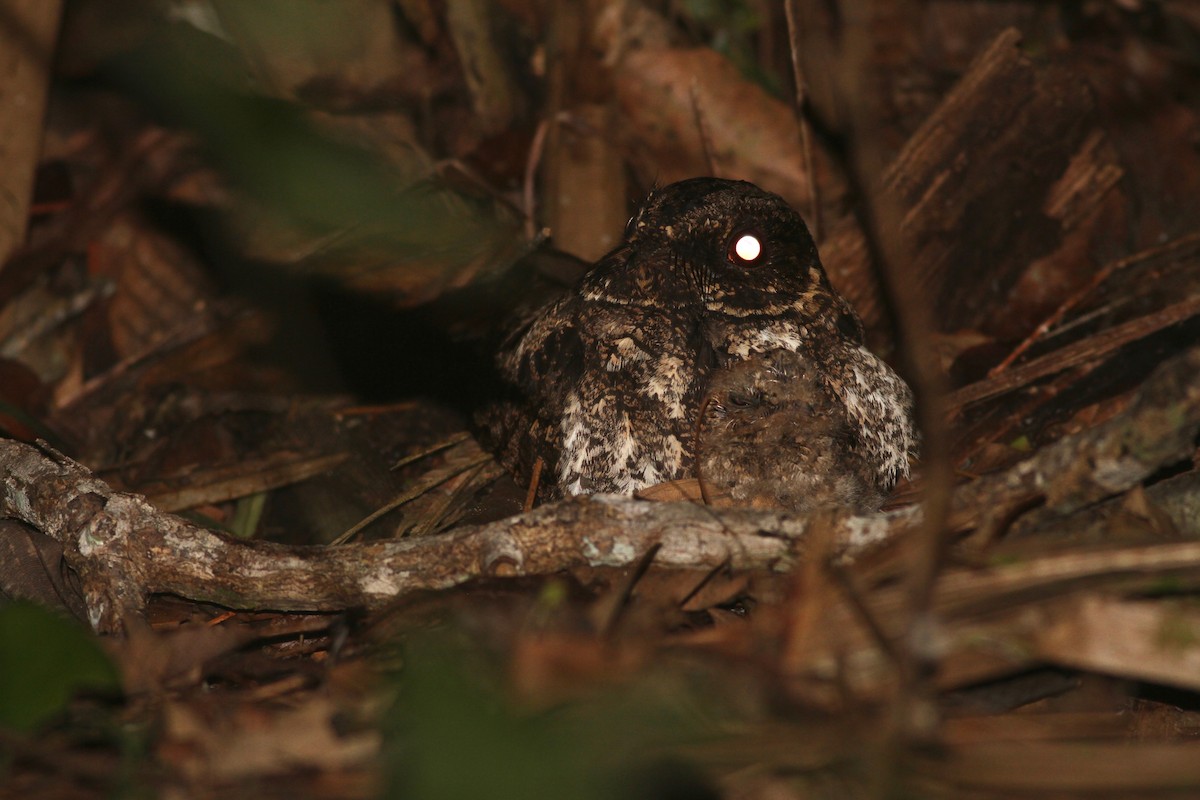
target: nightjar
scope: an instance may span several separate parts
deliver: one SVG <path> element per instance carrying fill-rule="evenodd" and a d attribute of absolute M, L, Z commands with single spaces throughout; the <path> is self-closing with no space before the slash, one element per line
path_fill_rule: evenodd
<path fill-rule="evenodd" d="M 722 504 L 810 511 L 819 508 L 839 508 L 862 514 L 878 510 L 899 476 L 907 472 L 907 452 L 888 443 L 911 441 L 912 433 L 906 386 L 890 369 L 879 370 L 871 379 L 878 382 L 879 395 L 902 398 L 905 402 L 876 404 L 871 430 L 866 433 L 843 398 L 851 395 L 846 384 L 856 383 L 870 363 L 853 357 L 818 361 L 803 352 L 779 349 L 757 354 L 713 372 L 701 406 L 695 470 L 705 497 L 719 497 Z"/>
<path fill-rule="evenodd" d="M 496 361 L 511 396 L 480 413 L 481 437 L 520 481 L 529 481 L 535 462 L 543 461 L 537 496 L 543 500 L 579 493 L 628 493 L 669 480 L 696 477 L 701 405 L 708 395 L 718 399 L 710 420 L 735 418 L 710 437 L 704 456 L 708 467 L 723 483 L 738 484 L 736 465 L 752 455 L 755 437 L 737 422 L 736 398 L 782 395 L 758 409 L 761 423 L 786 429 L 770 436 L 775 446 L 794 440 L 800 447 L 838 449 L 832 460 L 802 455 L 782 457 L 770 446 L 744 477 L 749 481 L 770 478 L 772 458 L 782 470 L 810 470 L 812 492 L 847 499 L 857 510 L 876 504 L 907 468 L 915 443 L 910 391 L 901 379 L 862 344 L 862 323 L 844 299 L 831 287 L 803 220 L 783 199 L 746 182 L 697 177 L 654 190 L 629 222 L 623 242 L 594 265 L 571 291 L 523 318 L 507 336 Z M 846 464 L 861 464 L 867 489 L 841 493 L 824 484 L 839 481 Z M 814 421 L 787 428 L 786 413 L 804 414 Z M 733 448 L 725 466 L 719 464 L 721 446 Z M 814 440 L 800 442 L 805 424 Z"/>

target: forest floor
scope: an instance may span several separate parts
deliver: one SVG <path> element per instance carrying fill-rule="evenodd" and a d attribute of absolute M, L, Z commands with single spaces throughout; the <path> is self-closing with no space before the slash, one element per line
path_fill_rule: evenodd
<path fill-rule="evenodd" d="M 39 0 L 0 9 L 0 332 L 0 797 L 835 798 L 1188 797 L 1200 791 L 1200 6 L 1187 0 L 880 0 L 694 1 L 276 0 Z M 498 393 L 490 365 L 501 320 L 582 271 L 617 243 L 630 213 L 652 187 L 699 174 L 749 180 L 787 199 L 809 222 L 831 281 L 862 315 L 870 346 L 905 374 L 917 395 L 924 450 L 913 475 L 875 516 L 712 507 L 685 481 L 630 497 L 575 498 L 537 506 L 471 436 L 471 415 Z"/>

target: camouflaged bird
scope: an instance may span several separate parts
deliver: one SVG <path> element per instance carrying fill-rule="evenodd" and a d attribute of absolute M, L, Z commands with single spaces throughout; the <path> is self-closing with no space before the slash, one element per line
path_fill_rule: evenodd
<path fill-rule="evenodd" d="M 783 407 L 828 422 L 837 432 L 819 432 L 820 447 L 835 447 L 857 455 L 882 493 L 906 474 L 916 439 L 911 414 L 911 392 L 900 378 L 862 344 L 862 323 L 844 299 L 831 287 L 804 222 L 783 199 L 746 182 L 697 177 L 654 190 L 628 224 L 623 243 L 597 262 L 571 291 L 528 316 L 510 332 L 498 356 L 498 366 L 512 393 L 509 399 L 485 410 L 480 417 L 483 439 L 520 481 L 529 482 L 535 462 L 542 460 L 538 499 L 585 493 L 629 493 L 670 480 L 696 476 L 696 440 L 702 400 L 713 391 L 724 398 L 713 412 L 727 414 L 739 375 L 752 387 L 764 381 L 774 353 L 797 354 L 792 368 L 782 368 L 769 379 L 782 383 L 800 364 L 798 391 L 812 393 L 811 403 L 790 396 Z M 828 470 L 820 458 L 781 459 L 789 469 Z M 721 482 L 737 484 L 737 476 L 714 463 L 709 465 Z M 732 443 L 738 427 L 728 427 L 712 441 Z M 880 493 L 863 494 L 875 503 Z"/>
<path fill-rule="evenodd" d="M 891 444 L 911 439 L 912 431 L 907 402 L 881 404 L 872 409 L 872 426 L 866 433 L 842 398 L 849 395 L 845 387 L 868 375 L 878 385 L 878 395 L 907 399 L 907 387 L 891 370 L 871 372 L 875 365 L 851 352 L 819 362 L 803 352 L 776 349 L 735 362 L 713 373 L 700 411 L 696 471 L 706 498 L 719 498 L 719 504 L 810 511 L 821 508 L 839 508 L 862 514 L 878 510 L 899 476 L 907 472 L 907 455 Z"/>

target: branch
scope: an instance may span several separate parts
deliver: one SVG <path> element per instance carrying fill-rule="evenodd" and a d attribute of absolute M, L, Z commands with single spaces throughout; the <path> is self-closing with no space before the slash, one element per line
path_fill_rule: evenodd
<path fill-rule="evenodd" d="M 62 545 L 63 559 L 79 578 L 89 621 L 98 631 L 118 632 L 124 615 L 141 612 L 151 595 L 165 593 L 233 608 L 320 612 L 377 607 L 409 592 L 453 587 L 482 576 L 536 576 L 580 566 L 623 566 L 638 562 L 651 547 L 660 545 L 654 563 L 668 568 L 707 569 L 726 563 L 736 569 L 788 569 L 803 553 L 803 544 L 815 525 L 832 525 L 836 552 L 847 558 L 903 535 L 921 523 L 914 508 L 866 517 L 798 517 L 782 512 L 742 509 L 715 509 L 692 503 L 654 503 L 614 496 L 570 499 L 504 520 L 429 537 L 325 547 L 302 547 L 231 539 L 155 509 L 139 496 L 115 491 L 73 460 L 17 442 L 0 440 L 0 515 L 24 522 Z M 1129 411 L 1094 429 L 1061 440 L 1007 471 L 959 488 L 952 503 L 960 530 L 980 524 L 989 512 L 1034 494 L 1045 496 L 1049 507 L 1064 514 L 1139 484 L 1158 469 L 1191 453 L 1200 423 L 1200 347 L 1164 365 L 1149 379 Z"/>
<path fill-rule="evenodd" d="M 75 462 L 15 441 L 0 441 L 0 474 L 4 474 L 0 513 L 29 524 L 63 545 L 63 559 L 79 576 L 90 622 L 98 631 L 119 631 L 123 615 L 140 612 L 152 594 L 166 593 L 232 607 L 318 612 L 378 606 L 409 592 L 452 587 L 481 576 L 522 576 L 548 574 L 575 566 L 621 566 L 635 562 L 657 543 L 656 564 L 670 567 L 707 569 L 727 562 L 736 568 L 788 566 L 793 542 L 803 538 L 810 521 L 770 512 L 716 511 L 689 503 L 661 504 L 616 497 L 576 498 L 487 525 L 467 527 L 438 536 L 327 547 L 304 547 L 235 540 L 156 510 L 138 495 L 116 492 Z M 887 534 L 886 516 L 847 521 L 842 525 L 848 547 Z"/>
<path fill-rule="evenodd" d="M 1162 364 L 1143 384 L 1129 410 L 1102 424 L 1048 445 L 1029 458 L 996 475 L 990 475 L 958 489 L 952 503 L 952 516 L 957 522 L 978 521 L 984 515 L 997 512 L 1002 506 L 1042 497 L 1051 510 L 1065 515 L 1137 485 L 1163 467 L 1180 461 L 1195 453 L 1195 439 L 1200 426 L 1200 348 L 1195 348 Z"/>

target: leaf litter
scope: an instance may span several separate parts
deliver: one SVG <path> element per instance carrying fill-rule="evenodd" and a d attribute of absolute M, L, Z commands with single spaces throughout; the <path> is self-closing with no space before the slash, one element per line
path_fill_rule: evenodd
<path fill-rule="evenodd" d="M 262 17 L 228 3 L 131 4 L 121 16 L 72 0 L 41 87 L 50 111 L 22 123 L 42 140 L 31 204 L 6 213 L 23 234 L 0 266 L 0 425 L 4 433 L 4 599 L 33 598 L 106 633 L 25 618 L 0 644 L 0 661 L 48 648 L 78 667 L 43 679 L 63 695 L 37 701 L 25 672 L 0 673 L 8 721 L 0 725 L 0 795 L 476 796 L 971 797 L 1181 796 L 1200 787 L 1198 705 L 1198 337 L 1196 16 L 1186 3 L 840 2 L 730 3 L 727 17 L 698 3 L 356 2 L 334 11 L 308 2 Z M 464 434 L 472 408 L 496 390 L 485 377 L 496 321 L 566 281 L 653 183 L 711 172 L 760 182 L 808 215 L 819 202 L 823 255 L 832 279 L 864 315 L 873 347 L 898 359 L 907 340 L 929 340 L 950 379 L 944 427 L 954 484 L 932 549 L 920 508 L 938 474 L 931 464 L 872 521 L 728 510 L 685 481 L 624 502 L 568 501 L 513 521 L 526 496 Z M 919 289 L 932 312 L 928 331 L 913 331 L 880 273 Z M 93 679 L 97 641 L 123 689 Z M 13 13 L 0 16 L 0 48 L 27 24 Z M 865 152 L 890 165 L 879 175 L 861 171 Z"/>

